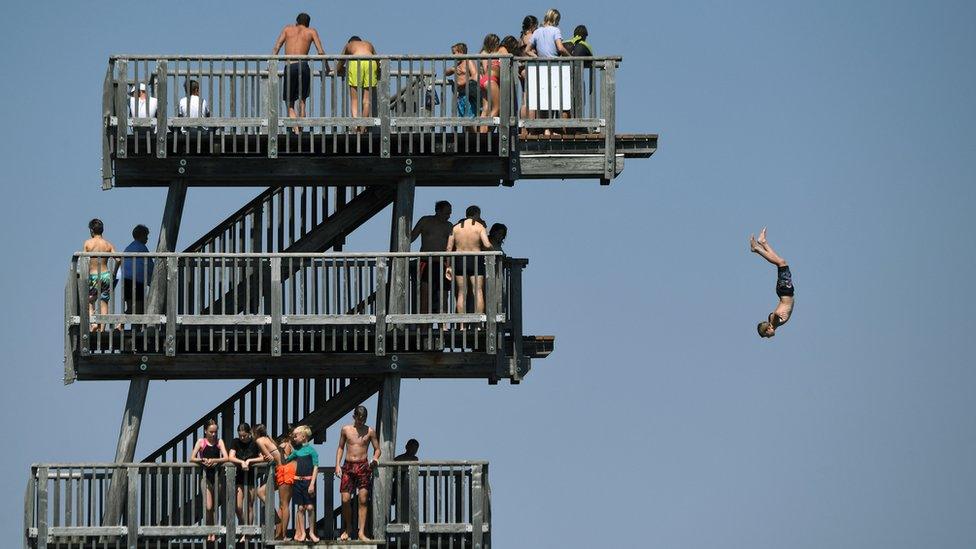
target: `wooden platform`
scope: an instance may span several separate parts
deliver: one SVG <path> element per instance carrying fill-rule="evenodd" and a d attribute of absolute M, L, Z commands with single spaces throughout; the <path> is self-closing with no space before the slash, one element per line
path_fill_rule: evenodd
<path fill-rule="evenodd" d="M 606 172 L 605 139 L 599 134 L 571 134 L 556 136 L 530 135 L 519 140 L 510 156 L 500 156 L 495 136 L 487 134 L 417 134 L 395 136 L 389 157 L 380 157 L 379 134 L 311 134 L 279 136 L 277 158 L 268 158 L 266 135 L 207 135 L 201 138 L 176 135 L 167 136 L 166 157 L 160 158 L 152 139 L 128 137 L 127 156 L 114 159 L 114 187 L 143 187 L 166 186 L 174 179 L 182 179 L 192 186 L 267 186 L 269 182 L 282 185 L 300 185 L 316 183 L 367 185 L 387 184 L 399 177 L 414 175 L 418 186 L 493 186 L 521 179 L 605 178 Z M 616 162 L 614 177 L 622 172 L 625 158 L 649 158 L 657 149 L 657 135 L 616 135 Z"/>
<path fill-rule="evenodd" d="M 285 353 L 279 357 L 270 357 L 267 353 L 219 352 L 195 353 L 181 353 L 171 357 L 160 354 L 123 352 L 77 356 L 75 360 L 76 380 L 123 380 L 141 376 L 159 380 L 176 379 L 250 379 L 266 377 L 355 377 L 378 376 L 394 373 L 410 378 L 470 378 L 494 381 L 505 378 L 518 382 L 531 368 L 531 360 L 545 358 L 554 350 L 553 336 L 523 336 L 523 353 L 527 364 L 517 365 L 512 363 L 511 341 L 502 349 L 504 356 L 478 352 L 403 352 L 391 351 L 382 357 L 370 352 L 307 352 Z"/>

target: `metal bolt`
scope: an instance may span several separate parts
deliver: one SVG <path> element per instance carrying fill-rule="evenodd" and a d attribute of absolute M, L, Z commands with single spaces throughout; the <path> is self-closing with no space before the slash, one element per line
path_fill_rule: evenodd
<path fill-rule="evenodd" d="M 180 161 L 180 165 L 182 166 L 186 166 L 187 164 L 187 163 L 186 159 L 181 159 Z"/>
<path fill-rule="evenodd" d="M 516 372 L 520 374 L 522 373 L 522 369 L 520 368 L 515 369 L 518 371 Z"/>
<path fill-rule="evenodd" d="M 409 159 L 409 158 L 405 160 L 406 165 L 412 165 L 412 159 Z"/>
<path fill-rule="evenodd" d="M 146 371 L 147 369 L 147 364 L 143 363 L 141 363 L 139 367 L 141 371 Z"/>
<path fill-rule="evenodd" d="M 83 335 L 82 338 L 84 340 L 86 340 L 90 337 L 87 335 Z"/>
<path fill-rule="evenodd" d="M 144 355 L 141 357 L 141 361 L 143 362 L 147 362 L 148 360 L 148 356 Z"/>
<path fill-rule="evenodd" d="M 384 136 L 383 139 L 384 142 L 389 142 L 389 136 Z"/>
<path fill-rule="evenodd" d="M 508 136 L 506 135 L 502 135 L 501 138 L 502 141 L 506 141 L 508 140 Z"/>
<path fill-rule="evenodd" d="M 412 167 L 408 166 L 405 168 L 405 172 L 407 173 L 411 173 L 412 171 Z"/>
<path fill-rule="evenodd" d="M 394 362 L 398 361 L 398 355 L 392 355 L 391 358 L 392 361 Z"/>
<path fill-rule="evenodd" d="M 185 168 L 183 167 L 178 168 L 178 174 L 184 174 L 185 172 Z"/>
<path fill-rule="evenodd" d="M 391 370 L 397 370 L 398 366 L 395 362 L 391 364 Z"/>
<path fill-rule="evenodd" d="M 503 147 L 500 152 L 504 155 L 505 154 L 507 154 L 507 149 Z"/>

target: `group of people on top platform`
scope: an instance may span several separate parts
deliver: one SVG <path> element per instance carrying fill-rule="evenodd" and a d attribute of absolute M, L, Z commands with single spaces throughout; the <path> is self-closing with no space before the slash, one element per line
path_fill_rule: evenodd
<path fill-rule="evenodd" d="M 268 486 L 278 493 L 275 539 L 289 541 L 286 536 L 292 505 L 296 512 L 294 519 L 294 541 L 319 542 L 316 532 L 316 487 L 319 470 L 319 456 L 313 445 L 311 428 L 306 425 L 289 426 L 276 438 L 270 437 L 264 425 L 249 426 L 246 422 L 237 427 L 237 436 L 227 445 L 219 436 L 216 420 L 209 420 L 204 427 L 204 436 L 195 442 L 190 460 L 202 467 L 201 490 L 204 496 L 205 524 L 214 524 L 214 513 L 220 487 L 216 480 L 219 467 L 226 462 L 236 466 L 236 515 L 241 524 L 254 524 L 254 498 L 259 499 L 267 505 L 275 506 L 273 499 L 269 501 Z M 360 405 L 353 411 L 353 422 L 342 427 L 336 452 L 334 476 L 340 480 L 340 493 L 342 505 L 343 529 L 339 540 L 349 540 L 352 535 L 352 498 L 356 496 L 359 528 L 357 535 L 359 540 L 369 540 L 366 531 L 369 492 L 372 486 L 372 476 L 377 463 L 382 456 L 376 431 L 367 425 L 367 409 Z M 411 438 L 406 444 L 405 452 L 395 457 L 394 462 L 418 461 L 419 441 Z M 256 465 L 275 463 L 275 477 L 271 479 Z M 331 510 L 327 510 L 326 520 L 331 520 Z M 372 456 L 368 457 L 369 446 L 373 448 Z M 210 536 L 207 541 L 215 541 L 216 536 Z M 247 536 L 241 536 L 240 541 L 245 542 Z"/>

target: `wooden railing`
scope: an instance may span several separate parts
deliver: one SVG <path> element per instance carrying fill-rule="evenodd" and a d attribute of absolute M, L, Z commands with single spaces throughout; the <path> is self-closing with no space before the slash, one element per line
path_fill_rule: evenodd
<path fill-rule="evenodd" d="M 98 354 L 131 353 L 176 355 L 182 353 L 267 353 L 273 356 L 303 352 L 366 352 L 383 355 L 388 351 L 444 350 L 497 353 L 499 330 L 522 321 L 509 316 L 513 301 L 520 303 L 521 295 L 511 295 L 511 288 L 520 289 L 522 261 L 505 259 L 498 252 L 444 253 L 275 253 L 75 254 L 69 270 L 65 296 L 66 358 Z M 466 281 L 464 303 L 458 301 L 459 285 L 446 279 L 447 272 Z M 165 291 L 154 292 L 163 299 L 152 302 L 154 284 L 164 284 Z M 117 275 L 142 280 L 143 284 L 117 282 Z M 484 283 L 481 292 L 470 282 Z"/>
<path fill-rule="evenodd" d="M 256 492 L 274 472 L 273 464 L 256 466 L 254 474 L 246 477 L 241 517 L 236 513 L 237 471 L 231 464 L 216 465 L 209 484 L 215 499 L 208 510 L 205 494 L 207 473 L 201 465 L 182 463 L 136 464 L 76 463 L 32 465 L 25 494 L 23 535 L 25 547 L 138 547 L 139 541 L 150 537 L 166 546 L 177 540 L 195 546 L 214 535 L 230 548 L 242 535 L 248 548 L 263 547 L 274 540 L 276 514 Z M 491 519 L 487 461 L 423 461 L 419 462 L 381 462 L 376 468 L 390 468 L 394 481 L 388 493 L 378 493 L 378 482 L 370 491 L 370 515 L 373 537 L 392 546 L 450 546 L 477 549 L 490 547 Z M 336 540 L 344 527 L 337 509 L 340 499 L 332 465 L 321 464 L 316 482 L 316 531 L 323 540 Z M 103 522 L 109 484 L 114 474 L 124 474 L 127 480 L 121 519 L 109 525 Z M 273 490 L 268 501 L 276 507 L 278 499 Z M 285 530 L 294 530 L 294 511 Z"/>
<path fill-rule="evenodd" d="M 515 58 L 505 55 L 426 56 L 412 55 L 346 56 L 172 56 L 136 55 L 110 57 L 103 90 L 103 178 L 112 179 L 112 159 L 149 155 L 265 155 L 271 159 L 281 154 L 368 154 L 383 157 L 431 152 L 487 153 L 507 157 L 518 135 L 516 128 L 573 129 L 606 134 L 612 148 L 614 131 L 615 71 L 620 57 Z M 470 87 L 459 89 L 446 72 L 465 61 L 472 61 L 475 69 Z M 285 96 L 307 94 L 305 116 L 290 118 Z M 278 140 L 294 130 L 313 138 L 305 140 Z M 491 140 L 472 139 L 473 131 L 493 134 Z M 463 113 L 458 107 L 461 98 L 473 108 Z M 369 112 L 352 107 L 369 101 Z M 356 70 L 335 71 L 339 63 Z M 361 73 L 367 73 L 367 84 L 363 87 Z"/>

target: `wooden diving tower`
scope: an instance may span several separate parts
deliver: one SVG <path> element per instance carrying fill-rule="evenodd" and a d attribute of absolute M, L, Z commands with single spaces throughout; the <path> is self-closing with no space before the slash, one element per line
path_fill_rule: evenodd
<path fill-rule="evenodd" d="M 492 530 L 487 461 L 385 462 L 395 451 L 401 378 L 473 378 L 520 383 L 536 361 L 552 353 L 554 337 L 522 333 L 522 275 L 529 261 L 490 251 L 475 254 L 410 252 L 416 186 L 508 186 L 540 179 L 592 179 L 606 185 L 623 171 L 625 159 L 647 158 L 656 151 L 657 136 L 616 134 L 615 77 L 620 57 L 537 59 L 506 56 L 182 56 L 120 55 L 109 58 L 102 94 L 102 187 L 168 187 L 155 253 L 74 254 L 66 276 L 64 321 L 64 381 L 126 380 L 130 382 L 115 462 L 33 465 L 25 496 L 24 547 L 205 547 L 207 536 L 217 535 L 221 546 L 272 547 L 275 516 L 260 499 L 246 501 L 254 516 L 239 521 L 234 512 L 235 474 L 230 465 L 218 474 L 217 520 L 211 525 L 203 518 L 199 467 L 186 462 L 208 419 L 217 420 L 222 438 L 231 440 L 239 423 L 265 424 L 273 436 L 290 424 L 308 424 L 321 444 L 327 429 L 377 393 L 376 425 L 384 458 L 374 478 L 369 526 L 376 542 L 365 546 L 489 548 Z M 150 380 L 245 379 L 247 384 L 139 461 L 134 454 Z M 252 199 L 182 251 L 176 249 L 188 188 L 196 186 L 263 187 Z M 458 117 L 456 90 L 444 72 L 464 58 L 500 64 L 498 95 L 481 90 L 482 116 Z M 120 264 L 146 274 L 147 284 L 126 296 L 121 283 L 109 291 L 108 310 L 89 310 L 88 272 Z M 346 76 L 328 70 L 340 61 L 377 66 L 379 84 L 370 90 L 371 113 L 352 112 Z M 343 251 L 346 236 L 392 204 L 390 249 L 373 252 Z M 320 546 L 363 546 L 335 541 L 340 525 L 330 467 L 324 462 L 318 485 Z M 457 310 L 453 285 L 438 277 L 448 265 L 464 276 L 484 276 L 485 311 Z M 291 63 L 308 63 L 306 116 L 289 118 L 282 94 Z"/>

